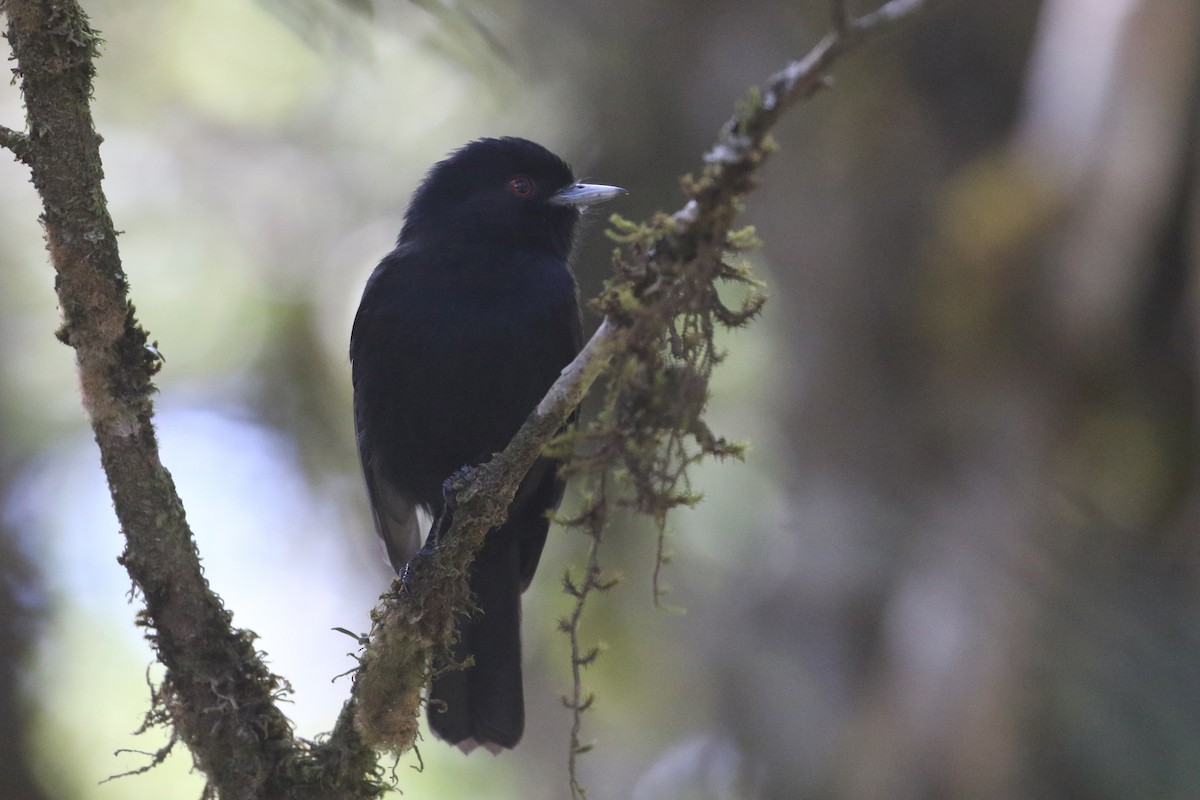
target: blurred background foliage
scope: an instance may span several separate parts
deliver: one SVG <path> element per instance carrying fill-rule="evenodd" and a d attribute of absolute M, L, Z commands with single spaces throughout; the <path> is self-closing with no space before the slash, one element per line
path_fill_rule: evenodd
<path fill-rule="evenodd" d="M 651 608 L 652 537 L 633 519 L 612 531 L 606 565 L 625 574 L 624 586 L 595 603 L 585 632 L 608 645 L 589 677 L 600 698 L 586 725 L 598 748 L 581 761 L 592 798 L 1194 798 L 1200 795 L 1200 495 L 1197 491 L 1197 146 L 1200 8 L 1193 0 L 941 0 L 914 23 L 839 65 L 833 89 L 791 114 L 746 213 L 765 243 L 752 257 L 773 296 L 761 324 L 730 338 L 710 410 L 717 431 L 752 443 L 748 463 L 708 465 L 696 477 L 707 501 L 671 520 L 670 615 Z M 304 737 L 330 728 L 344 695 L 353 642 L 330 628 L 366 629 L 368 608 L 390 578 L 370 526 L 353 449 L 346 343 L 364 277 L 394 240 L 409 193 L 431 162 L 474 136 L 517 133 L 547 143 L 586 176 L 630 189 L 617 211 L 632 218 L 678 207 L 677 175 L 692 169 L 739 95 L 812 45 L 828 27 L 826 0 L 645 2 L 317 0 L 91 0 L 88 9 L 106 40 L 94 97 L 109 199 L 139 315 L 166 357 L 157 409 L 164 456 L 184 496 L 210 581 L 296 689 L 289 713 Z M 100 781 L 145 764 L 161 733 L 135 736 L 156 670 L 135 626 L 114 518 L 77 395 L 71 353 L 53 338 L 58 315 L 26 170 L 0 157 L 0 798 L 196 798 L 203 784 L 182 750 L 149 775 Z M 554 621 L 567 608 L 557 577 L 584 552 L 578 535 L 554 536 L 524 610 L 530 731 L 515 754 L 466 757 L 434 741 L 394 768 L 408 797 L 557 799 L 566 793 L 568 651 Z M 576 264 L 585 295 L 599 287 L 609 246 L 594 220 Z M 0 122 L 21 128 L 20 97 L 0 86 Z"/>

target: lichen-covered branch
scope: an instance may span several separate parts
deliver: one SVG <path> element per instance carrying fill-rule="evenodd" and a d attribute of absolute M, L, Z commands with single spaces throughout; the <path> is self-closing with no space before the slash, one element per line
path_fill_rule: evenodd
<path fill-rule="evenodd" d="M 371 797 L 382 791 L 374 776 L 374 755 L 363 746 L 342 753 L 336 770 L 312 770 L 315 755 L 297 743 L 275 700 L 284 684 L 267 670 L 256 653 L 252 633 L 231 627 L 231 616 L 203 578 L 193 538 L 171 476 L 161 463 L 152 418 L 152 378 L 160 363 L 135 315 L 101 183 L 103 173 L 90 108 L 93 62 L 100 39 L 74 0 L 6 0 L 3 9 L 27 115 L 28 135 L 0 130 L 0 142 L 27 164 L 43 205 L 42 222 L 64 320 L 57 336 L 75 350 L 83 403 L 89 417 L 126 545 L 121 560 L 145 599 L 139 618 L 167 671 L 150 717 L 169 721 L 221 798 L 318 797 Z"/>

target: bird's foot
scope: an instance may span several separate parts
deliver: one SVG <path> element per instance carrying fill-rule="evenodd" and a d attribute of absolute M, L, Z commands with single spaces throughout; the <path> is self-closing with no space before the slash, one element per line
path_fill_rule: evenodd
<path fill-rule="evenodd" d="M 464 482 L 470 478 L 476 468 L 469 466 L 465 466 L 458 469 L 442 483 L 443 505 L 441 512 L 435 520 L 425 543 L 420 552 L 427 556 L 431 555 L 445 534 L 450 529 L 453 519 L 453 515 L 458 506 L 457 494 Z"/>
<path fill-rule="evenodd" d="M 432 526 L 423 546 L 405 565 L 401 572 L 400 578 L 406 594 L 414 595 L 413 586 L 420 563 L 432 558 L 443 535 L 449 530 L 457 504 L 457 492 L 462 482 L 470 478 L 476 468 L 464 465 L 443 482 L 443 498 L 444 502 L 442 511 Z"/>
<path fill-rule="evenodd" d="M 405 594 L 415 598 L 416 593 L 414 588 L 417 574 L 420 570 L 420 565 L 432 557 L 433 553 L 433 548 L 428 540 L 426 544 L 406 562 L 400 573 L 400 580 Z M 432 532 L 430 538 L 432 539 Z"/>
<path fill-rule="evenodd" d="M 473 476 L 476 468 L 470 465 L 461 467 L 442 483 L 442 492 L 445 511 L 453 511 L 457 506 L 457 494 L 463 484 Z"/>

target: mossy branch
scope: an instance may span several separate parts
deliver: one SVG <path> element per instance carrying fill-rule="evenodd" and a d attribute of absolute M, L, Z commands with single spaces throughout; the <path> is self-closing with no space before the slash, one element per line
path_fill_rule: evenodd
<path fill-rule="evenodd" d="M 356 718 L 362 737 L 375 748 L 400 753 L 412 747 L 431 654 L 446 649 L 458 617 L 470 603 L 465 577 L 488 529 L 500 524 L 524 474 L 548 447 L 557 455 L 568 455 L 567 474 L 597 477 L 602 483 L 618 463 L 636 488 L 632 504 L 660 522 L 671 507 L 696 501 L 686 484 L 686 468 L 700 457 L 740 456 L 740 448 L 712 434 L 702 420 L 710 372 L 723 355 L 713 343 L 714 328 L 743 326 L 757 315 L 766 299 L 746 267 L 735 256 L 755 244 L 752 230 L 733 228 L 743 197 L 754 188 L 753 176 L 774 148 L 768 133 L 786 109 L 825 86 L 824 73 L 840 55 L 920 9 L 922 0 L 892 0 L 870 15 L 845 21 L 804 59 L 788 65 L 742 103 L 707 155 L 701 177 L 684 179 L 685 205 L 674 214 L 660 214 L 642 225 L 615 218 L 610 236 L 620 245 L 613 258 L 615 275 L 592 305 L 605 319 L 505 450 L 455 482 L 455 509 L 433 557 L 418 563 L 406 590 L 397 583 L 378 605 L 353 692 L 360 699 Z M 567 702 L 576 714 L 571 749 L 573 794 L 584 794 L 574 774 L 574 757 L 588 748 L 579 741 L 579 714 L 592 704 L 580 684 L 580 668 L 593 661 L 592 650 L 579 646 L 578 627 L 582 606 L 591 591 L 605 589 L 593 546 L 583 582 L 568 580 L 579 605 L 563 626 L 571 636 L 576 688 Z M 556 434 L 595 381 L 603 375 L 609 383 L 601 418 L 587 430 L 553 443 Z M 738 283 L 749 290 L 739 308 L 726 307 L 716 292 L 719 283 Z M 585 512 L 580 521 L 598 545 L 602 527 Z"/>
<path fill-rule="evenodd" d="M 374 753 L 348 736 L 337 754 L 298 742 L 275 700 L 287 685 L 266 668 L 254 647 L 254 634 L 231 626 L 231 615 L 203 578 L 194 540 L 172 478 L 161 462 L 153 423 L 152 379 L 161 362 L 136 318 L 103 190 L 99 142 L 90 111 L 94 59 L 101 39 L 74 0 L 6 0 L 2 6 L 26 110 L 28 134 L 0 130 L 0 142 L 28 165 L 43 206 L 42 220 L 64 320 L 57 336 L 75 350 L 83 403 L 91 423 L 126 546 L 120 559 L 141 592 L 146 606 L 138 617 L 167 672 L 148 719 L 168 720 L 220 798 L 326 797 L 363 798 L 381 794 Z"/>

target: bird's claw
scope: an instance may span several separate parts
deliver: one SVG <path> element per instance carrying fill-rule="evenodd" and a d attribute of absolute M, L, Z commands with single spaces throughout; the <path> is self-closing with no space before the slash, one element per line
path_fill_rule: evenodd
<path fill-rule="evenodd" d="M 405 594 L 411 597 L 415 596 L 414 583 L 416 576 L 416 565 L 427 560 L 433 556 L 433 545 L 429 540 L 425 545 L 406 562 L 400 573 L 400 580 Z"/>
<path fill-rule="evenodd" d="M 456 484 L 467 481 L 474 473 L 476 467 L 470 466 L 463 466 L 458 469 L 442 483 L 442 491 L 445 510 L 453 511 L 457 506 L 457 489 Z"/>
<path fill-rule="evenodd" d="M 449 529 L 454 511 L 457 506 L 457 493 L 456 484 L 470 477 L 475 467 L 465 466 L 455 471 L 442 485 L 444 504 L 442 512 L 434 522 L 423 546 L 404 566 L 400 574 L 401 583 L 406 594 L 414 595 L 413 585 L 416 575 L 418 563 L 432 558 L 443 533 Z"/>

